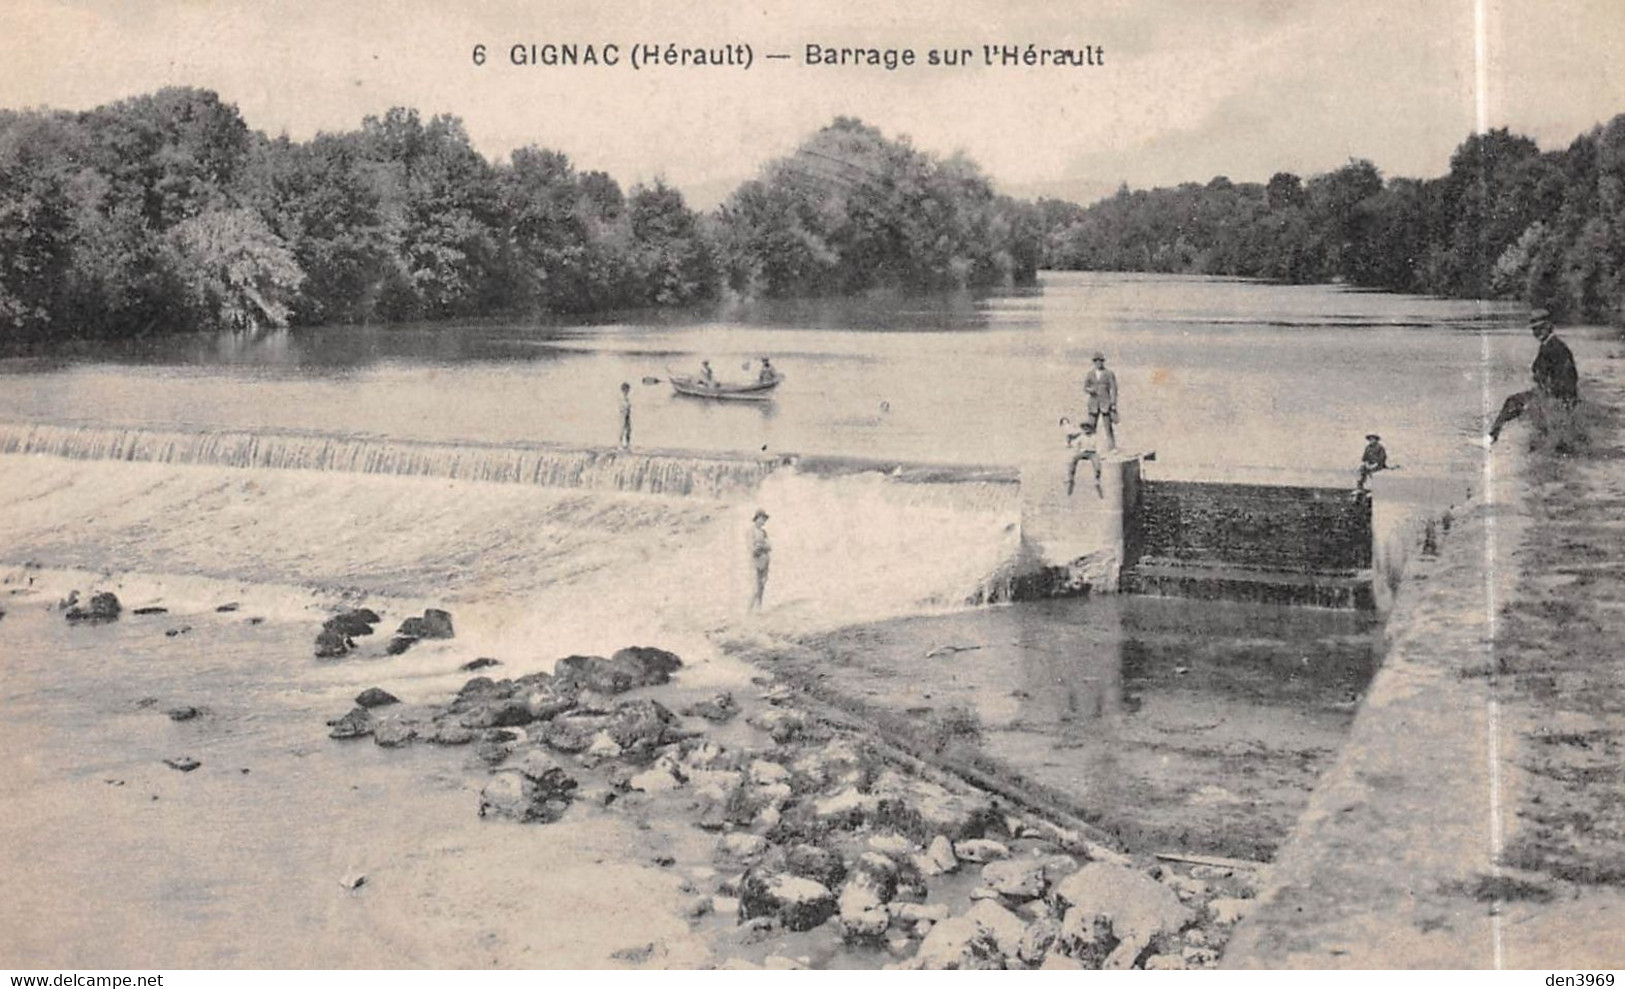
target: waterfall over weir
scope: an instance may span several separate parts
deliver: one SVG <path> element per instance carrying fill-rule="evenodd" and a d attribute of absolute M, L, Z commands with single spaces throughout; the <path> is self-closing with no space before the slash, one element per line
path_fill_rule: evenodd
<path fill-rule="evenodd" d="M 467 442 L 450 443 L 299 433 L 163 430 L 0 422 L 0 453 L 45 454 L 79 460 L 118 460 L 169 464 L 288 469 L 431 477 L 552 487 L 730 499 L 753 493 L 770 473 L 788 463 L 788 458 L 671 451 L 630 451 L 533 445 L 502 445 Z"/>

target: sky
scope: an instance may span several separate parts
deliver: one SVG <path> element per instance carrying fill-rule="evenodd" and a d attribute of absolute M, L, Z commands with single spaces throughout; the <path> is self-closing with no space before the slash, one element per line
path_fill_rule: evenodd
<path fill-rule="evenodd" d="M 691 0 L 403 0 L 340 3 L 330 0 L 0 0 L 0 107 L 83 109 L 174 84 L 215 89 L 256 130 L 299 138 L 358 127 L 363 117 L 400 106 L 461 117 L 478 150 L 495 160 L 530 143 L 563 151 L 581 168 L 605 170 L 627 186 L 661 177 L 706 208 L 838 115 L 855 116 L 932 153 L 969 155 L 1005 193 L 1091 201 L 1116 189 L 1209 180 L 1262 181 L 1278 170 L 1310 176 L 1363 156 L 1389 175 L 1428 177 L 1446 172 L 1450 153 L 1483 117 L 1554 148 L 1625 110 L 1625 16 L 1618 0 L 965 0 L 957 2 L 695 2 Z M 828 67 L 803 64 L 807 46 L 912 48 L 922 63 L 928 50 L 999 45 L 1101 49 L 1104 64 L 1092 67 Z M 751 67 L 634 68 L 624 58 L 633 43 L 695 47 L 748 43 L 758 59 Z M 618 66 L 513 66 L 506 53 L 513 44 L 618 44 L 624 59 Z M 1482 24 L 1485 62 L 1479 71 L 1475 26 Z M 473 64 L 476 44 L 487 45 L 487 63 Z"/>

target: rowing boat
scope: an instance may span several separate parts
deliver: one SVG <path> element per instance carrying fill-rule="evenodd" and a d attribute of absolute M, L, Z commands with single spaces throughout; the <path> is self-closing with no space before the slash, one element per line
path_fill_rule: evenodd
<path fill-rule="evenodd" d="M 695 376 L 669 374 L 669 380 L 676 394 L 709 399 L 743 401 L 765 401 L 771 399 L 773 390 L 783 381 L 783 375 L 775 373 L 772 377 L 746 383 L 732 383 L 716 381 L 708 383 Z"/>

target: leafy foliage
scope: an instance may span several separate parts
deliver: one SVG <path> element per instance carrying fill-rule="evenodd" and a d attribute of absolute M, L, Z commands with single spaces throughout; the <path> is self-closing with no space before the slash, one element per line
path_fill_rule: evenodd
<path fill-rule="evenodd" d="M 1045 229 L 1045 264 L 1051 267 L 1237 275 L 1297 283 L 1339 280 L 1366 287 L 1449 296 L 1514 298 L 1551 309 L 1565 319 L 1625 322 L 1625 119 L 1625 114 L 1577 139 L 1565 150 L 1542 153 L 1531 140 L 1499 129 L 1468 137 L 1452 156 L 1449 174 L 1433 180 L 1384 179 L 1372 163 L 1360 159 L 1306 182 L 1289 173 L 1277 173 L 1267 184 L 1233 183 L 1221 176 L 1208 183 L 1132 192 L 1124 186 L 1115 196 L 1085 209 L 1045 200 L 1037 204 Z"/>

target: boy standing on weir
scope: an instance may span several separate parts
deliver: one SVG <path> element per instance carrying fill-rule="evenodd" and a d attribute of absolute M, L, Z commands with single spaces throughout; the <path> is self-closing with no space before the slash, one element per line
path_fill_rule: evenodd
<path fill-rule="evenodd" d="M 750 611 L 759 611 L 761 607 L 770 565 L 771 547 L 765 525 L 769 518 L 768 513 L 758 507 L 753 518 L 753 527 L 750 534 L 750 553 L 754 571 L 755 583 L 750 607 Z"/>
<path fill-rule="evenodd" d="M 632 404 L 630 398 L 630 386 L 629 382 L 623 382 L 620 387 L 621 392 L 620 405 L 621 422 L 620 445 L 621 449 L 630 449 L 632 437 Z"/>
<path fill-rule="evenodd" d="M 1092 369 L 1085 375 L 1084 390 L 1088 398 L 1087 410 L 1088 422 L 1091 432 L 1097 431 L 1103 419 L 1105 426 L 1105 440 L 1100 452 L 1108 452 L 1116 449 L 1114 425 L 1118 420 L 1117 404 L 1118 392 L 1117 380 L 1113 371 L 1107 368 L 1105 355 L 1097 349 L 1092 356 Z"/>

